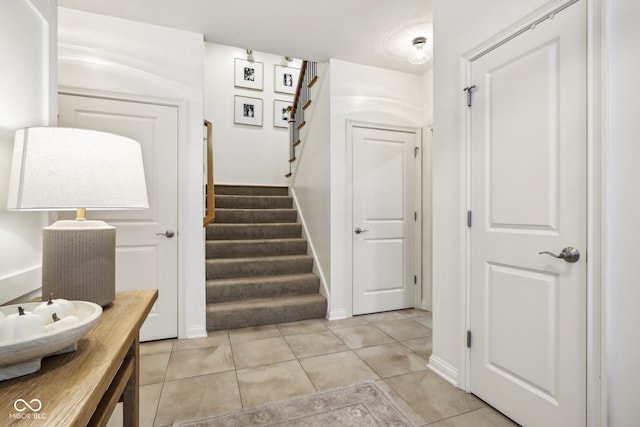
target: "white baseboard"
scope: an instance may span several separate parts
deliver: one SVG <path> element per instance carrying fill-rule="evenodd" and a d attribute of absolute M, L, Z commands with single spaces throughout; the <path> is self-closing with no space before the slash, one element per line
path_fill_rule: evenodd
<path fill-rule="evenodd" d="M 442 359 L 433 354 L 432 354 L 429 359 L 427 366 L 428 368 L 448 382 L 457 387 L 459 387 L 459 373 L 457 369 Z"/>
<path fill-rule="evenodd" d="M 345 319 L 350 317 L 352 317 L 348 314 L 346 309 L 335 309 L 337 310 L 332 310 L 330 311 L 328 316 L 328 320 L 336 320 Z"/>
<path fill-rule="evenodd" d="M 179 338 L 181 339 L 185 339 L 202 338 L 207 336 L 207 330 L 205 325 L 200 325 L 198 326 L 192 326 L 188 328 L 184 331 L 184 336 L 180 335 Z"/>
<path fill-rule="evenodd" d="M 320 279 L 320 286 L 319 293 L 330 301 L 330 292 L 324 272 L 323 267 L 318 261 L 313 241 L 310 237 L 305 219 L 301 209 L 300 208 L 294 188 L 289 186 L 291 196 L 292 196 L 294 205 L 298 216 L 299 222 L 302 226 L 302 237 L 307 241 L 308 247 L 308 251 L 314 260 L 313 265 L 313 271 Z"/>
<path fill-rule="evenodd" d="M 42 270 L 41 266 L 37 266 L 19 273 L 13 274 L 0 279 L 0 304 L 5 304 L 14 301 L 31 294 L 41 289 L 42 277 Z"/>

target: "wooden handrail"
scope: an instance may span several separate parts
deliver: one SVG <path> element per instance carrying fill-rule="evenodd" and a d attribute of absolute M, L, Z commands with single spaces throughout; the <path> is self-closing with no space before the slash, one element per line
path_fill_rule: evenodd
<path fill-rule="evenodd" d="M 205 227 L 215 221 L 215 196 L 213 174 L 213 159 L 212 136 L 212 123 L 204 119 L 204 125 L 207 129 L 207 134 L 206 138 L 207 142 L 207 173 L 206 206 L 206 214 L 203 219 L 203 226 Z"/>
<path fill-rule="evenodd" d="M 307 62 L 305 59 L 302 63 L 298 80 L 296 90 L 294 96 L 294 101 L 291 109 L 291 113 L 290 118 L 294 118 L 298 102 L 300 97 L 300 93 L 302 89 L 303 82 L 305 73 L 306 73 Z"/>
<path fill-rule="evenodd" d="M 317 62 L 309 61 L 304 60 L 302 63 L 293 101 L 289 111 L 290 112 L 289 127 L 290 158 L 289 161 L 289 173 L 285 176 L 290 177 L 292 174 L 292 162 L 296 160 L 296 148 L 301 142 L 301 128 L 306 125 L 305 118 L 305 112 L 311 104 L 310 93 L 310 88 L 314 85 L 317 80 Z"/>

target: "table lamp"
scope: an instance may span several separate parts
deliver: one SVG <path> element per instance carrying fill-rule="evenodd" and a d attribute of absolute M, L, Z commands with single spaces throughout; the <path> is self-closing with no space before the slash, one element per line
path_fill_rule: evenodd
<path fill-rule="evenodd" d="M 127 210 L 148 208 L 147 192 L 140 144 L 132 139 L 113 134 L 91 130 L 56 127 L 36 127 L 18 130 L 15 135 L 7 210 L 56 211 L 76 210 L 76 220 L 61 220 L 43 229 L 42 293 L 44 298 L 50 297 L 89 301 L 105 306 L 115 299 L 115 251 L 116 229 L 101 220 L 86 220 L 86 210 Z"/>

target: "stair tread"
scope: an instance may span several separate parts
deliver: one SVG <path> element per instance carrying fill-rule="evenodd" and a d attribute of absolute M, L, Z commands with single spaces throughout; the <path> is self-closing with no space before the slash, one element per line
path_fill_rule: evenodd
<path fill-rule="evenodd" d="M 289 195 L 262 195 L 246 194 L 217 194 L 214 196 L 224 198 L 275 198 L 290 199 L 293 197 Z"/>
<path fill-rule="evenodd" d="M 264 212 L 281 211 L 294 212 L 297 210 L 294 208 L 235 208 L 223 207 L 221 208 L 216 208 L 216 212 L 223 211 L 238 211 L 255 212 L 266 211 Z"/>
<path fill-rule="evenodd" d="M 258 209 L 266 209 L 289 208 L 293 208 L 293 199 L 291 196 L 269 195 L 228 195 L 216 195 L 215 198 L 216 209 L 221 208 Z"/>
<path fill-rule="evenodd" d="M 306 240 L 301 238 L 278 238 L 274 239 L 268 238 L 263 239 L 229 240 L 206 240 L 206 259 L 214 259 L 244 257 L 277 256 L 306 254 L 308 245 Z"/>
<path fill-rule="evenodd" d="M 214 186 L 216 195 L 244 195 L 258 194 L 265 195 L 269 194 L 278 195 L 288 195 L 288 187 L 284 186 L 259 186 L 237 185 L 230 185 L 218 184 Z"/>
<path fill-rule="evenodd" d="M 264 276 L 247 276 L 230 278 L 216 279 L 208 279 L 206 284 L 217 285 L 222 285 L 239 284 L 260 282 L 264 283 L 273 282 L 280 282 L 288 280 L 317 279 L 319 277 L 312 273 L 295 273 L 293 274 L 272 275 Z"/>
<path fill-rule="evenodd" d="M 220 223 L 208 225 L 206 229 L 206 234 L 207 240 L 256 240 L 286 238 L 300 238 L 302 230 L 301 224 L 293 222 L 284 223 L 280 222 L 272 223 Z"/>
<path fill-rule="evenodd" d="M 289 238 L 277 238 L 255 239 L 241 239 L 213 240 L 209 240 L 206 244 L 249 244 L 253 243 L 258 244 L 281 243 L 296 242 L 303 242 L 307 240 L 300 237 L 291 237 Z"/>
<path fill-rule="evenodd" d="M 273 262 L 295 260 L 299 260 L 303 259 L 306 260 L 313 258 L 307 254 L 297 254 L 295 255 L 280 255 L 270 256 L 248 257 L 224 258 L 207 259 L 206 262 L 209 263 L 226 263 L 249 262 Z"/>
<path fill-rule="evenodd" d="M 297 223 L 281 222 L 276 223 L 213 223 L 206 226 L 209 227 L 236 227 L 240 228 L 261 227 L 282 227 L 301 226 L 301 224 Z"/>
<path fill-rule="evenodd" d="M 224 194 L 220 195 L 215 195 L 216 200 L 251 200 L 280 201 L 289 201 L 293 199 L 292 196 L 278 195 L 243 195 L 245 194 L 235 195 Z M 251 209 L 250 207 L 246 209 Z"/>
<path fill-rule="evenodd" d="M 248 299 L 228 302 L 212 303 L 207 304 L 207 311 L 225 311 L 237 309 L 243 306 L 247 308 L 273 307 L 290 305 L 291 303 L 302 304 L 326 301 L 325 297 L 318 293 L 310 294 L 287 296 L 272 297 L 266 298 Z"/>

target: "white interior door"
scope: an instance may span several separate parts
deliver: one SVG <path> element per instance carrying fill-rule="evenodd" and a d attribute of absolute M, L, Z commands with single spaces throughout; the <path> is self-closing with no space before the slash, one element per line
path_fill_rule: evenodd
<path fill-rule="evenodd" d="M 419 133 L 360 127 L 353 127 L 353 262 L 353 315 L 414 307 L 417 277 L 414 255 L 417 236 L 415 231 L 417 212 L 416 199 L 414 191 L 416 164 L 416 148 L 420 145 Z"/>
<path fill-rule="evenodd" d="M 473 102 L 471 109 L 471 202 L 473 223 L 471 229 L 471 391 L 524 426 L 586 426 L 586 12 L 586 1 L 581 1 L 471 63 Z M 549 251 L 558 254 L 566 247 L 576 247 L 581 254 L 578 262 L 572 263 L 538 252 Z"/>
<path fill-rule="evenodd" d="M 129 137 L 141 143 L 150 209 L 135 211 L 87 211 L 88 218 L 103 220 L 117 228 L 116 249 L 116 290 L 127 290 L 157 288 L 159 292 L 158 299 L 139 333 L 142 340 L 164 339 L 177 336 L 177 261 L 178 257 L 177 208 L 177 108 L 170 106 L 74 95 L 60 94 L 59 99 L 59 126 L 73 127 L 105 131 Z M 159 234 L 171 229 L 175 234 L 170 238 Z"/>

